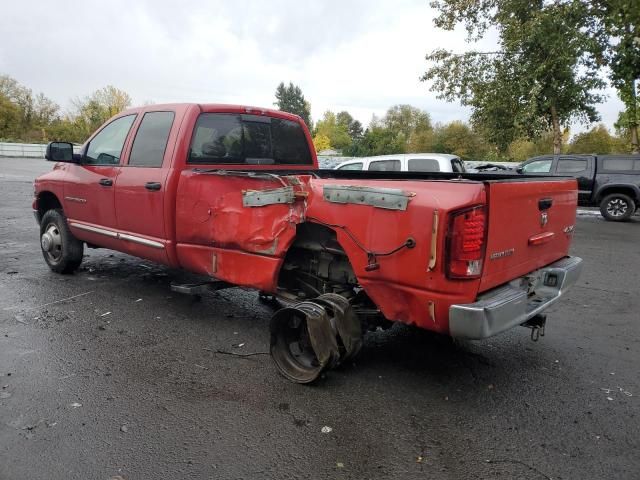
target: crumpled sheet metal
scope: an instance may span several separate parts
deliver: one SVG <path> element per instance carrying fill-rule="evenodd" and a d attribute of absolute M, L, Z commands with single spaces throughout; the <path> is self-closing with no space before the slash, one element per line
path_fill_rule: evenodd
<path fill-rule="evenodd" d="M 332 293 L 327 293 L 320 296 L 314 300 L 324 306 L 328 307 L 334 314 L 332 319 L 334 323 L 342 348 L 340 354 L 340 363 L 355 356 L 361 349 L 363 341 L 363 335 L 360 322 L 355 312 L 346 298 L 338 294 Z"/>
<path fill-rule="evenodd" d="M 292 307 L 305 313 L 307 320 L 307 328 L 309 335 L 310 341 L 319 363 L 324 368 L 333 368 L 339 364 L 340 360 L 340 354 L 335 331 L 325 309 L 313 302 L 308 301 L 300 303 Z"/>
<path fill-rule="evenodd" d="M 291 243 L 296 233 L 296 225 L 300 222 L 303 215 L 302 206 L 279 203 L 266 205 L 260 208 L 248 208 L 244 206 L 243 200 L 239 198 L 241 192 L 231 192 L 218 198 L 211 210 L 210 237 L 214 244 L 228 248 L 235 247 L 248 252 L 277 256 L 282 252 L 281 246 L 285 247 Z"/>

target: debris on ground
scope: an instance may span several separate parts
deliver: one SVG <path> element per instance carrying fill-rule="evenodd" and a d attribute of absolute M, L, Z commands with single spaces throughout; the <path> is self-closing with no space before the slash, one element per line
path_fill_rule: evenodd
<path fill-rule="evenodd" d="M 617 386 L 613 388 L 600 388 L 607 396 L 607 400 L 612 400 L 614 399 L 610 396 L 615 393 L 620 393 L 628 397 L 632 397 L 633 395 L 631 392 L 627 391 L 621 387 Z"/>

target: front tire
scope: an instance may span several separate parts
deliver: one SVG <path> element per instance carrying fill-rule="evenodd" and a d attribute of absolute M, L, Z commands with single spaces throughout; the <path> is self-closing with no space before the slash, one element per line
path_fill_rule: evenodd
<path fill-rule="evenodd" d="M 51 270 L 57 273 L 67 274 L 75 271 L 80 265 L 82 261 L 84 245 L 81 241 L 74 237 L 69 228 L 65 217 L 61 209 L 54 209 L 48 211 L 43 215 L 40 226 L 40 241 L 42 253 L 45 260 Z"/>
<path fill-rule="evenodd" d="M 606 220 L 613 221 L 627 221 L 634 213 L 636 209 L 636 205 L 633 199 L 628 195 L 621 193 L 612 193 L 612 194 L 605 196 L 600 203 L 600 209 L 601 213 Z"/>

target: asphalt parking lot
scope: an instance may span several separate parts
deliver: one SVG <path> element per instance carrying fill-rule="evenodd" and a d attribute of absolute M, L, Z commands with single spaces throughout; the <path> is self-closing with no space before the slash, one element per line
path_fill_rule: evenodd
<path fill-rule="evenodd" d="M 352 365 L 344 366 L 313 387 L 291 384 L 278 375 L 268 355 L 241 357 L 216 352 L 255 353 L 267 352 L 270 309 L 258 302 L 255 291 L 229 290 L 208 294 L 199 301 L 170 292 L 169 284 L 183 274 L 119 253 L 88 249 L 81 271 L 68 277 L 50 273 L 40 254 L 37 229 L 31 212 L 32 178 L 51 167 L 44 160 L 0 159 L 0 480 L 211 478 L 220 479 L 368 479 L 487 479 L 636 479 L 640 477 L 640 301 L 637 282 L 640 269 L 640 218 L 625 224 L 609 223 L 596 216 L 579 217 L 572 252 L 586 260 L 585 270 L 578 285 L 550 311 L 545 338 L 533 344 L 526 329 L 519 328 L 487 341 L 456 344 L 445 338 L 402 326 L 367 336 L 365 347 Z"/>

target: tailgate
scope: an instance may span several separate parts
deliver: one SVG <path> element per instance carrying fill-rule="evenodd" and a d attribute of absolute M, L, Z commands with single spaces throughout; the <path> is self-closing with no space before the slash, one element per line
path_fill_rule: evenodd
<path fill-rule="evenodd" d="M 577 182 L 573 179 L 546 179 L 501 180 L 486 183 L 488 203 L 488 232 L 483 274 L 480 285 L 480 291 L 484 291 L 512 280 L 549 264 L 569 254 L 568 253 L 575 223 L 577 202 Z"/>

